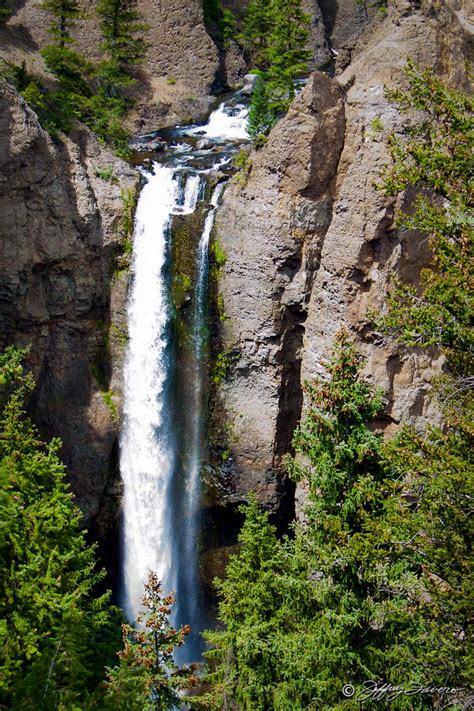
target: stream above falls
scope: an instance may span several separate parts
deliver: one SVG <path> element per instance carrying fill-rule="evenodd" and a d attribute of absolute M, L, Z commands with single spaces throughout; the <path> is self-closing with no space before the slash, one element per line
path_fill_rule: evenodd
<path fill-rule="evenodd" d="M 140 169 L 146 178 L 139 197 L 136 211 L 127 313 L 129 338 L 125 360 L 123 423 L 120 441 L 120 467 L 123 485 L 121 605 L 130 621 L 136 619 L 149 571 L 155 571 L 161 581 L 164 595 L 175 590 L 177 599 L 172 620 L 174 625 L 189 624 L 192 630 L 184 646 L 177 650 L 177 662 L 199 661 L 204 645 L 199 633 L 208 623 L 202 600 L 199 565 L 201 470 L 206 460 L 205 430 L 208 376 L 208 309 L 209 245 L 215 214 L 227 179 L 232 172 L 231 161 L 240 144 L 246 141 L 247 108 L 236 95 L 215 109 L 205 125 L 179 126 L 143 138 L 167 146 L 158 153 L 144 155 L 147 165 Z"/>

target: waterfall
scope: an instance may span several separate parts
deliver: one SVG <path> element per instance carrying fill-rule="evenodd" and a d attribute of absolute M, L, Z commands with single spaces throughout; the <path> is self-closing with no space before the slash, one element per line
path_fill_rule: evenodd
<path fill-rule="evenodd" d="M 140 609 L 146 580 L 150 571 L 157 572 L 165 594 L 175 590 L 177 599 L 172 618 L 173 625 L 190 624 L 192 629 L 185 645 L 177 650 L 175 656 L 180 663 L 199 660 L 204 645 L 200 632 L 207 621 L 202 611 L 198 563 L 200 520 L 200 473 L 203 462 L 207 372 L 207 309 L 209 240 L 219 199 L 223 189 L 222 171 L 230 170 L 229 164 L 239 142 L 246 138 L 246 107 L 222 104 L 203 127 L 177 127 L 171 137 L 178 139 L 163 156 L 163 164 L 155 163 L 140 194 L 136 211 L 130 286 L 127 310 L 129 335 L 124 365 L 123 421 L 120 442 L 120 465 L 123 487 L 121 606 L 129 620 L 135 620 Z M 173 269 L 171 264 L 173 216 L 176 216 L 176 229 L 184 229 L 187 236 L 186 274 L 194 287 L 179 305 L 170 303 Z M 198 154 L 183 137 L 209 135 L 218 144 L 212 152 Z M 217 172 L 218 178 L 204 219 L 207 186 Z M 197 240 L 192 245 L 192 230 L 196 224 L 203 225 Z M 196 254 L 193 275 L 189 275 L 189 259 Z M 189 224 L 182 216 L 195 215 Z"/>
<path fill-rule="evenodd" d="M 218 140 L 233 141 L 245 140 L 248 138 L 247 127 L 248 109 L 242 104 L 238 104 L 232 108 L 224 102 L 210 115 L 208 123 L 203 126 L 197 127 L 187 131 L 187 135 L 200 135 L 210 139 Z"/>
<path fill-rule="evenodd" d="M 185 568 L 178 566 L 178 578 L 177 623 L 193 622 L 190 638 L 185 646 L 177 650 L 176 657 L 179 662 L 191 662 L 198 658 L 203 648 L 203 642 L 198 635 L 203 624 L 198 593 L 199 587 L 197 560 L 197 549 L 199 530 L 200 475 L 204 442 L 205 380 L 206 374 L 204 369 L 207 340 L 207 292 L 209 261 L 209 242 L 217 206 L 224 187 L 223 181 L 215 187 L 198 246 L 197 257 L 197 272 L 192 323 L 192 335 L 194 358 L 190 398 L 191 417 L 189 423 L 188 443 L 189 453 L 182 521 L 181 553 Z"/>
<path fill-rule="evenodd" d="M 175 467 L 175 449 L 169 414 L 169 383 L 170 373 L 168 327 L 170 315 L 165 278 L 169 231 L 172 214 L 192 212 L 196 205 L 200 184 L 199 176 L 190 176 L 183 193 L 174 168 L 155 166 L 155 175 L 150 176 L 140 195 L 136 213 L 131 288 L 128 307 L 129 339 L 124 370 L 124 415 L 120 452 L 120 466 L 123 484 L 123 578 L 122 605 L 128 618 L 134 619 L 139 608 L 149 570 L 157 571 L 166 592 L 171 589 L 173 578 L 171 567 L 172 547 L 170 488 Z"/>

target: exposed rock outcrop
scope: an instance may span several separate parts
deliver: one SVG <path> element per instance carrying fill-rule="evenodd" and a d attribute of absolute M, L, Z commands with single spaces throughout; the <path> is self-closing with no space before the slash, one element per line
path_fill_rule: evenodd
<path fill-rule="evenodd" d="M 403 80 L 403 67 L 408 55 L 458 85 L 466 82 L 463 57 L 470 48 L 467 4 L 460 0 L 449 4 L 394 2 L 386 19 L 377 22 L 360 43 L 350 67 L 335 81 L 317 74 L 270 136 L 267 146 L 251 156 L 252 168 L 245 188 L 236 184 L 227 190 L 217 222 L 216 237 L 224 247 L 227 259 L 219 289 L 225 313 L 229 318 L 222 329 L 223 347 L 235 359 L 220 390 L 228 420 L 230 457 L 236 497 L 254 489 L 265 503 L 275 509 L 284 490 L 281 456 L 290 449 L 291 431 L 300 417 L 303 399 L 301 382 L 322 372 L 336 331 L 343 325 L 349 328 L 367 358 L 366 376 L 386 390 L 387 408 L 378 426 L 390 433 L 402 422 L 412 422 L 421 427 L 438 415 L 429 397 L 431 376 L 442 367 L 442 359 L 436 352 L 420 354 L 391 344 L 379 345 L 371 330 L 366 311 L 380 308 L 390 275 L 397 274 L 415 283 L 430 257 L 426 241 L 395 228 L 394 217 L 401 203 L 387 200 L 373 185 L 388 158 L 385 140 L 389 131 L 399 129 L 403 120 L 384 95 L 384 84 L 395 85 Z M 413 196 L 406 194 L 402 200 L 407 207 Z"/>
<path fill-rule="evenodd" d="M 287 116 L 273 131 L 265 150 L 253 155 L 251 173 L 244 187 L 239 175 L 228 189 L 216 223 L 216 235 L 226 255 L 226 264 L 220 287 L 227 319 L 222 328 L 223 348 L 234 363 L 232 373 L 220 390 L 231 427 L 229 441 L 235 494 L 239 496 L 255 489 L 262 499 L 276 508 L 282 491 L 281 456 L 289 447 L 292 431 L 299 417 L 301 406 L 300 371 L 302 341 L 307 300 L 315 267 L 318 262 L 323 237 L 330 221 L 333 183 L 344 138 L 343 91 L 324 74 L 316 73 L 300 96 L 296 99 Z"/>
<path fill-rule="evenodd" d="M 369 1 L 345 0 L 317 0 L 324 24 L 327 37 L 333 48 L 339 51 L 343 48 L 350 47 L 361 33 L 379 12 L 373 3 Z"/>
<path fill-rule="evenodd" d="M 0 339 L 2 344 L 31 345 L 29 362 L 37 382 L 31 405 L 35 421 L 47 437 L 60 436 L 64 444 L 61 454 L 78 500 L 89 523 L 103 509 L 104 499 L 114 479 L 114 450 L 117 436 L 115 382 L 111 383 L 110 349 L 115 353 L 119 369 L 125 289 L 123 278 L 114 280 L 113 270 L 120 241 L 120 222 L 123 210 L 122 190 L 134 190 L 137 182 L 135 171 L 98 145 L 89 132 L 82 131 L 54 140 L 41 128 L 35 115 L 12 87 L 0 82 L 0 233 L 1 243 L 0 262 L 1 306 Z M 109 334 L 111 297 L 115 302 L 114 327 Z"/>
<path fill-rule="evenodd" d="M 308 46 L 313 56 L 309 64 L 310 69 L 313 69 L 328 62 L 331 57 L 327 35 L 319 0 L 303 0 L 302 4 L 304 11 L 308 14 L 311 19 L 310 30 L 310 36 Z"/>
<path fill-rule="evenodd" d="M 219 68 L 218 50 L 204 28 L 201 0 L 169 0 L 156 2 L 144 0 L 138 4 L 145 23 L 149 28 L 145 35 L 148 49 L 145 60 L 137 76 L 139 82 L 136 88 L 137 105 L 134 112 L 130 117 L 130 124 L 138 133 L 164 125 L 171 125 L 206 113 L 210 105 L 211 98 L 209 94 Z M 38 49 L 52 42 L 48 29 L 52 21 L 50 14 L 41 9 L 41 0 L 27 0 L 18 4 L 17 13 L 8 21 L 11 28 L 21 28 L 29 34 Z M 96 3 L 91 0 L 81 0 L 80 4 L 84 12 L 84 18 L 76 23 L 71 31 L 77 47 L 87 58 L 96 59 L 101 57 L 99 25 L 95 10 Z"/>

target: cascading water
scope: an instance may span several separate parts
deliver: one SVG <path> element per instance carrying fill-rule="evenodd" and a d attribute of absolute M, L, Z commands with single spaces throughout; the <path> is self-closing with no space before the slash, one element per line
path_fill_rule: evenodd
<path fill-rule="evenodd" d="M 203 166 L 189 165 L 197 153 L 182 148 L 182 142 L 165 158 L 166 164 L 154 163 L 154 174 L 150 175 L 140 194 L 136 212 L 131 285 L 128 306 L 129 339 L 124 368 L 124 414 L 121 438 L 120 465 L 123 483 L 123 553 L 122 606 L 129 620 L 135 619 L 140 608 L 144 584 L 150 571 L 155 571 L 161 580 L 164 593 L 176 590 L 177 600 L 173 622 L 177 625 L 189 623 L 193 630 L 185 646 L 177 651 L 179 662 L 199 660 L 203 645 L 199 635 L 204 623 L 199 592 L 198 559 L 200 476 L 204 447 L 206 372 L 208 249 L 215 213 L 225 182 L 219 182 L 215 186 L 196 250 L 195 278 L 190 327 L 191 366 L 184 370 L 175 367 L 180 356 L 173 351 L 172 307 L 170 301 L 170 248 L 173 216 L 191 215 L 203 201 L 205 193 L 205 176 L 227 163 L 233 146 L 220 150 Z M 179 131 L 179 136 L 218 133 L 220 142 L 227 138 L 230 142 L 245 139 L 244 106 L 229 107 L 222 104 L 211 116 L 206 126 Z M 179 403 L 178 391 L 186 393 L 187 404 Z"/>
<path fill-rule="evenodd" d="M 177 583 L 180 593 L 177 604 L 177 619 L 181 622 L 192 620 L 194 624 L 188 644 L 176 652 L 177 659 L 181 662 L 195 661 L 203 646 L 199 634 L 204 622 L 200 607 L 197 558 L 197 540 L 200 491 L 200 474 L 202 462 L 204 431 L 205 360 L 207 340 L 207 287 L 209 262 L 208 257 L 209 241 L 220 196 L 224 187 L 224 182 L 217 184 L 212 196 L 210 209 L 206 217 L 203 231 L 198 245 L 197 260 L 197 272 L 192 323 L 192 337 L 194 356 L 191 389 L 191 415 L 189 419 L 188 446 L 188 467 L 183 514 L 181 557 L 186 567 L 178 566 L 180 573 Z"/>
<path fill-rule="evenodd" d="M 205 126 L 193 128 L 186 133 L 189 135 L 198 135 L 211 139 L 227 141 L 243 141 L 248 138 L 247 129 L 247 125 L 248 109 L 242 104 L 238 104 L 233 107 L 229 107 L 224 101 L 215 112 L 211 114 L 209 121 Z"/>
<path fill-rule="evenodd" d="M 169 363 L 167 330 L 170 314 L 164 273 L 168 247 L 168 236 L 172 212 L 186 213 L 194 211 L 199 191 L 199 176 L 191 176 L 183 194 L 173 168 L 157 166 L 155 175 L 151 176 L 141 192 L 136 214 L 132 271 L 132 283 L 128 308 L 129 341 L 124 372 L 124 421 L 121 440 L 120 466 L 124 488 L 123 507 L 124 554 L 123 607 L 128 617 L 134 619 L 140 606 L 144 583 L 150 570 L 158 571 L 164 586 L 169 586 L 171 578 L 171 548 L 169 533 L 169 489 L 174 467 L 174 444 L 166 409 Z"/>

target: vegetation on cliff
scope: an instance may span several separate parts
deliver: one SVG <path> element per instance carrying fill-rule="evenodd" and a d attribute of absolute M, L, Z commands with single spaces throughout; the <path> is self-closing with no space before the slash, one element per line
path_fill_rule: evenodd
<path fill-rule="evenodd" d="M 402 214 L 398 225 L 404 229 L 415 229 L 428 236 L 433 257 L 433 265 L 423 270 L 421 277 L 421 294 L 416 288 L 396 281 L 388 296 L 388 313 L 378 321 L 378 326 L 408 346 L 441 346 L 447 357 L 451 371 L 464 381 L 463 386 L 471 387 L 474 367 L 474 339 L 472 324 L 474 285 L 473 192 L 473 172 L 474 102 L 471 97 L 449 89 L 430 72 L 421 70 L 409 62 L 407 69 L 410 89 L 387 92 L 403 111 L 416 110 L 421 112 L 422 120 L 409 124 L 406 136 L 391 136 L 389 147 L 393 162 L 384 172 L 382 187 L 388 195 L 393 195 L 412 185 L 419 191 L 412 214 Z"/>
<path fill-rule="evenodd" d="M 1 659 L 0 704 L 2 708 L 69 709 L 103 708 L 144 709 L 151 696 L 150 709 L 173 709 L 177 692 L 193 684 L 193 668 L 177 668 L 170 657 L 174 647 L 182 643 L 188 629 L 174 630 L 168 622 L 173 596 L 163 598 L 156 576 L 151 576 L 145 591 L 144 630 L 138 631 L 130 625 L 122 625 L 122 613 L 110 603 L 110 592 L 100 593 L 98 585 L 105 573 L 97 568 L 95 546 L 88 545 L 81 521 L 82 517 L 65 480 L 65 469 L 58 456 L 61 445 L 58 439 L 44 444 L 25 411 L 25 403 L 34 385 L 31 375 L 25 375 L 22 364 L 25 352 L 9 347 L 0 357 L 0 521 L 0 635 Z"/>
<path fill-rule="evenodd" d="M 84 122 L 102 140 L 111 144 L 120 155 L 126 155 L 128 150 L 128 134 L 123 125 L 123 118 L 132 102 L 128 90 L 135 82 L 132 72 L 134 66 L 140 63 L 146 52 L 146 44 L 143 38 L 147 28 L 142 21 L 134 0 L 103 0 L 97 5 L 96 10 L 101 32 L 103 59 L 96 64 L 89 61 L 75 49 L 72 30 L 75 22 L 82 17 L 76 0 L 45 0 L 40 7 L 52 16 L 50 31 L 54 43 L 42 48 L 41 53 L 50 71 L 55 75 L 57 82 L 54 88 L 27 72 L 24 65 L 20 66 L 10 65 L 5 77 L 11 81 L 37 115 L 42 126 L 54 136 L 60 131 L 69 132 L 78 120 Z"/>
<path fill-rule="evenodd" d="M 243 29 L 239 39 L 247 54 L 251 65 L 259 72 L 259 79 L 251 102 L 249 120 L 249 132 L 253 141 L 258 145 L 264 142 L 264 137 L 280 115 L 285 112 L 294 96 L 294 79 L 305 74 L 308 70 L 307 64 L 311 57 L 311 52 L 308 48 L 310 17 L 302 9 L 301 0 L 274 0 L 269 3 L 262 0 L 250 0 L 244 18 Z"/>
<path fill-rule="evenodd" d="M 444 429 L 429 427 L 422 433 L 405 426 L 387 443 L 374 433 L 374 417 L 383 405 L 382 397 L 361 380 L 362 361 L 345 332 L 339 334 L 325 377 L 307 387 L 308 412 L 293 440 L 295 456 L 288 459 L 289 475 L 309 492 L 304 522 L 295 526 L 292 536 L 281 540 L 254 501 L 248 505 L 238 553 L 232 557 L 224 580 L 216 582 L 220 596 L 219 617 L 226 629 L 207 635 L 213 648 L 208 655 L 210 691 L 196 703 L 205 708 L 221 708 L 222 703 L 235 703 L 242 709 L 360 708 L 377 708 L 381 701 L 363 683 L 379 681 L 419 693 L 392 696 L 391 708 L 422 709 L 435 703 L 461 703 L 468 693 L 473 654 L 469 625 L 472 614 L 472 560 L 470 520 L 473 484 L 472 435 L 472 261 L 473 227 L 468 215 L 472 205 L 472 100 L 447 88 L 431 74 L 408 65 L 408 90 L 390 93 L 399 108 L 419 110 L 406 135 L 390 140 L 392 163 L 385 171 L 383 187 L 388 195 L 415 185 L 420 194 L 413 213 L 401 217 L 401 224 L 429 237 L 434 260 L 432 268 L 425 270 L 419 292 L 397 282 L 388 295 L 386 312 L 376 325 L 386 334 L 413 347 L 440 346 L 447 356 L 448 371 L 436 387 L 444 417 Z M 439 694 L 430 687 L 455 689 Z"/>

